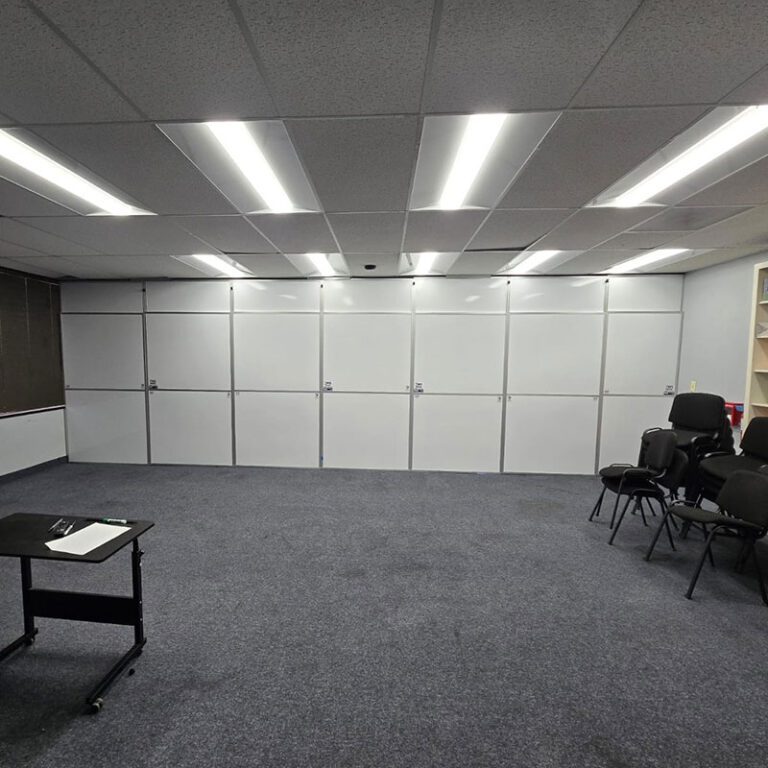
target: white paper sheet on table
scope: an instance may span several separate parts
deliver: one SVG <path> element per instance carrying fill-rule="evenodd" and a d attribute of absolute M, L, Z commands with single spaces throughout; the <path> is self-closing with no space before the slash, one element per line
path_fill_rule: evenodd
<path fill-rule="evenodd" d="M 94 523 L 69 535 L 46 542 L 46 546 L 53 551 L 77 555 L 84 555 L 105 543 L 130 530 L 130 527 L 110 524 Z"/>

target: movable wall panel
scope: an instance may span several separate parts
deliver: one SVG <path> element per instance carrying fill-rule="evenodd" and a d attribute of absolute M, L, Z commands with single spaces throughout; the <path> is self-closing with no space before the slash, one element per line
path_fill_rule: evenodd
<path fill-rule="evenodd" d="M 152 462 L 159 464 L 183 464 L 228 465 L 232 463 L 231 392 L 151 391 L 149 395 L 150 410 Z"/>
<path fill-rule="evenodd" d="M 318 393 L 289 392 L 242 392 L 235 393 L 236 435 L 237 465 L 264 466 L 319 467 L 319 422 Z"/>
<path fill-rule="evenodd" d="M 474 395 L 420 395 L 415 397 L 414 408 L 413 468 L 421 470 L 438 469 L 454 471 L 499 472 L 502 396 Z"/>
<path fill-rule="evenodd" d="M 599 465 L 604 466 L 611 463 L 636 463 L 639 454 L 641 434 L 647 429 L 654 427 L 669 428 L 668 416 L 672 403 L 672 397 L 638 397 L 604 396 L 603 405 Z"/>
<path fill-rule="evenodd" d="M 410 390 L 411 315 L 381 314 L 327 314 L 324 320 L 324 357 L 323 380 L 336 391 L 355 391 L 404 393 Z"/>
<path fill-rule="evenodd" d="M 408 469 L 409 398 L 408 394 L 367 394 L 334 392 L 324 394 L 324 424 L 323 465 L 329 467 L 395 469 Z"/>
<path fill-rule="evenodd" d="M 141 315 L 65 314 L 62 318 L 62 351 L 66 389 L 109 389 L 142 390 L 144 386 L 143 328 Z"/>
<path fill-rule="evenodd" d="M 557 474 L 592 474 L 594 470 L 599 397 L 551 396 L 512 396 L 507 397 L 505 440 L 504 470 L 508 472 L 550 473 Z"/>
<path fill-rule="evenodd" d="M 63 329 L 70 453 L 78 460 L 270 466 L 305 466 L 505 472 L 592 473 L 597 462 L 634 461 L 643 429 L 666 425 L 671 398 L 663 393 L 676 387 L 682 282 L 678 276 L 518 276 L 478 279 L 152 281 L 141 283 L 76 283 L 63 285 Z"/>
<path fill-rule="evenodd" d="M 67 431 L 70 460 L 76 462 L 90 462 L 142 464 L 147 462 L 147 436 L 144 392 L 76 390 L 67 390 L 66 397 Z"/>
<path fill-rule="evenodd" d="M 147 342 L 148 376 L 151 386 L 166 390 L 230 390 L 231 384 L 230 353 L 230 319 L 228 314 L 148 314 L 146 319 L 147 325 Z"/>
<path fill-rule="evenodd" d="M 262 390 L 317 391 L 319 387 L 319 373 L 320 323 L 318 314 L 280 313 L 239 314 L 234 315 L 234 374 L 236 390 Z"/>

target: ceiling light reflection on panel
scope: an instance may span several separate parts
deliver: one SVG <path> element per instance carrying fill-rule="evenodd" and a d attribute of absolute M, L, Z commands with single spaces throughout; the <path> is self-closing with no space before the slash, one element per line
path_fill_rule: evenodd
<path fill-rule="evenodd" d="M 492 208 L 525 164 L 559 116 L 558 112 L 472 115 L 456 116 L 426 116 L 424 120 L 415 175 L 409 205 L 410 210 L 473 208 L 487 209 Z"/>
<path fill-rule="evenodd" d="M 246 269 L 240 264 L 231 258 L 221 255 L 207 254 L 190 254 L 192 255 L 174 256 L 173 258 L 206 274 L 213 277 L 251 277 L 253 274 Z"/>
<path fill-rule="evenodd" d="M 45 146 L 39 138 L 15 129 L 0 129 L 0 176 L 32 192 L 83 215 L 102 215 L 117 216 L 150 215 L 147 211 L 126 201 L 121 193 L 110 191 L 110 186 L 83 169 L 73 170 L 71 161 L 64 160 L 60 162 L 52 156 L 55 151 Z"/>
<path fill-rule="evenodd" d="M 324 277 L 349 277 L 349 269 L 342 254 L 338 253 L 327 253 L 311 252 L 298 254 L 285 254 L 285 258 L 304 276 L 313 278 Z"/>
<path fill-rule="evenodd" d="M 664 248 L 654 250 L 629 259 L 604 270 L 604 274 L 620 274 L 633 272 L 663 261 L 667 262 L 674 257 L 684 253 L 689 253 L 688 249 L 682 248 Z"/>
<path fill-rule="evenodd" d="M 258 121 L 220 121 L 197 123 L 158 124 L 157 126 L 195 166 L 208 178 L 239 212 L 254 214 L 258 213 L 317 212 L 321 208 L 282 121 L 276 120 Z"/>
<path fill-rule="evenodd" d="M 592 201 L 592 207 L 632 207 L 676 204 L 684 200 L 768 155 L 768 105 L 746 107 L 717 107 Z"/>

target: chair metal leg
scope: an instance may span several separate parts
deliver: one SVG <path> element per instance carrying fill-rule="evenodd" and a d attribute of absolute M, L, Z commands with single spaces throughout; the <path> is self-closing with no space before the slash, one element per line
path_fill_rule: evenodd
<path fill-rule="evenodd" d="M 602 490 L 594 506 L 588 519 L 591 523 L 595 517 L 598 517 L 601 509 L 603 499 L 607 488 L 603 486 Z"/>
<path fill-rule="evenodd" d="M 735 562 L 734 568 L 735 572 L 740 574 L 744 572 L 744 569 L 750 553 L 751 553 L 751 549 L 749 545 L 749 539 L 745 538 L 743 541 Z"/>
<path fill-rule="evenodd" d="M 620 495 L 617 492 L 614 505 L 612 512 L 611 520 L 609 525 L 609 529 L 613 529 L 615 522 L 617 512 L 620 499 Z"/>
<path fill-rule="evenodd" d="M 662 530 L 665 526 L 670 537 L 670 541 L 674 550 L 674 545 L 672 542 L 671 533 L 669 532 L 668 519 L 672 513 L 667 509 L 662 520 L 657 529 L 645 556 L 645 560 L 649 561 L 660 536 Z"/>
<path fill-rule="evenodd" d="M 609 540 L 609 545 L 612 545 L 616 535 L 622 522 L 628 507 L 633 498 L 631 495 L 627 500 L 627 501 L 623 508 L 618 520 Z M 633 511 L 637 508 L 639 501 L 637 498 L 634 498 L 635 503 L 633 507 Z"/>
<path fill-rule="evenodd" d="M 687 599 L 691 599 L 695 587 L 704 563 L 711 546 L 713 540 L 717 533 L 717 527 L 714 527 L 708 536 L 705 546 L 698 563 L 696 569 L 692 578 L 685 596 Z"/>
<path fill-rule="evenodd" d="M 768 595 L 766 592 L 766 588 L 755 545 L 755 539 L 749 539 L 750 544 L 749 549 L 751 552 L 755 565 L 756 573 L 760 589 L 762 599 L 765 604 L 768 605 Z"/>
<path fill-rule="evenodd" d="M 648 526 L 647 520 L 645 514 L 642 497 L 639 497 L 636 506 L 639 510 L 642 518 L 643 524 L 646 528 Z"/>

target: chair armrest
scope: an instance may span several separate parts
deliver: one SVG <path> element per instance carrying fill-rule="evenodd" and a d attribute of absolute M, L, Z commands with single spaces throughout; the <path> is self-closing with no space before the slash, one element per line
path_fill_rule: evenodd
<path fill-rule="evenodd" d="M 626 479 L 632 478 L 635 479 L 652 479 L 658 476 L 657 474 L 648 468 L 629 466 L 623 473 L 622 477 Z"/>
<path fill-rule="evenodd" d="M 734 452 L 724 451 L 714 451 L 704 455 L 701 460 L 723 456 L 729 456 L 734 455 Z"/>

